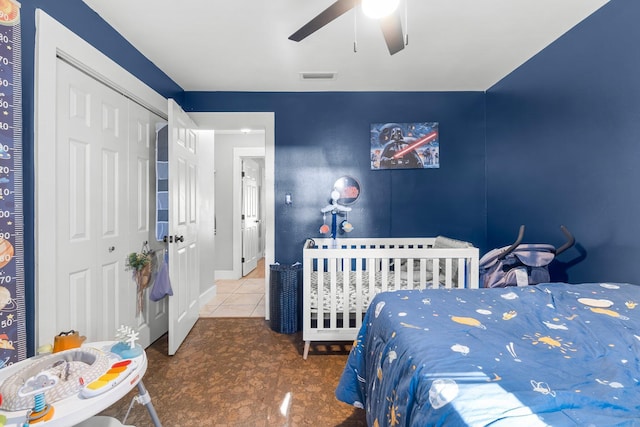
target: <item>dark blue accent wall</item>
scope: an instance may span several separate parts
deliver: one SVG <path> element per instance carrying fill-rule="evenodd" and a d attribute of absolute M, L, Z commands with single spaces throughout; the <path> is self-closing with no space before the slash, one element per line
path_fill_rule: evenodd
<path fill-rule="evenodd" d="M 319 209 L 328 203 L 333 182 L 342 175 L 352 175 L 361 181 L 362 196 L 348 217 L 356 229 L 348 236 L 432 236 L 440 234 L 474 242 L 483 252 L 510 243 L 522 222 L 528 226 L 525 241 L 561 243 L 560 224 L 564 224 L 576 234 L 578 245 L 559 257 L 553 278 L 580 281 L 636 281 L 636 263 L 640 255 L 639 234 L 640 201 L 636 189 L 640 176 L 640 144 L 640 27 L 634 22 L 640 14 L 640 2 L 633 0 L 611 0 L 606 6 L 484 93 L 480 92 L 410 93 L 282 93 L 185 92 L 80 0 L 22 0 L 25 231 L 29 347 L 33 349 L 34 221 L 34 156 L 33 152 L 35 9 L 39 7 L 164 96 L 176 99 L 189 112 L 275 112 L 276 260 L 285 264 L 301 260 L 303 239 L 318 236 L 322 218 Z M 370 171 L 368 137 L 370 122 L 438 121 L 440 125 L 441 169 Z M 293 193 L 293 206 L 284 206 L 284 194 Z"/>
<path fill-rule="evenodd" d="M 400 237 L 445 235 L 482 245 L 485 240 L 485 199 L 484 92 L 412 93 L 264 93 L 186 92 L 183 104 L 185 111 L 212 112 L 275 111 L 275 259 L 283 264 L 302 260 L 302 244 L 307 237 L 320 237 L 319 229 L 323 222 L 320 210 L 329 203 L 333 184 L 341 175 L 350 175 L 359 180 L 362 192 L 348 218 L 355 228 L 346 237 Z M 370 170 L 370 124 L 382 122 L 420 122 L 439 121 L 440 157 L 441 167 L 437 169 L 405 170 Z M 285 195 L 292 192 L 294 203 L 290 206 L 284 205 Z"/>
<path fill-rule="evenodd" d="M 640 12 L 640 1 L 613 0 L 601 9 L 487 91 L 487 170 L 488 242 L 490 246 L 503 246 L 516 237 L 518 224 L 526 224 L 525 241 L 560 244 L 563 237 L 558 228 L 564 223 L 575 235 L 579 245 L 560 256 L 554 270 L 555 279 L 568 279 L 573 282 L 590 281 L 621 281 L 638 282 L 638 260 L 640 256 L 640 198 L 638 188 L 640 180 L 640 51 L 640 26 L 636 23 Z"/>

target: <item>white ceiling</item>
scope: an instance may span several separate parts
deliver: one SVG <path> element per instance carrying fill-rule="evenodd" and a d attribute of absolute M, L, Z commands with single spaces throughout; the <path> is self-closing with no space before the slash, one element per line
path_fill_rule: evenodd
<path fill-rule="evenodd" d="M 402 51 L 390 57 L 377 22 L 365 18 L 359 7 L 337 19 L 299 43 L 288 40 L 288 36 L 331 4 L 334 0 L 132 0 L 83 0 L 89 6 L 186 91 L 484 91 L 603 5 L 609 0 L 401 0 L 403 27 L 408 31 L 409 45 Z M 328 81 L 302 81 L 300 72 L 337 72 L 336 78 Z M 353 49 L 354 37 L 357 41 L 357 53 Z"/>

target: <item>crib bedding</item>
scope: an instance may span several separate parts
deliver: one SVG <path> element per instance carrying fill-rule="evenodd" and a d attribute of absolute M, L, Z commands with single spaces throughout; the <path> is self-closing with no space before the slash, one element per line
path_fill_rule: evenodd
<path fill-rule="evenodd" d="M 324 312 L 329 312 L 331 309 L 332 300 L 331 296 L 334 295 L 337 312 L 343 312 L 345 299 L 344 294 L 344 279 L 342 274 L 337 276 L 336 285 L 336 293 L 332 294 L 329 280 L 323 282 L 323 294 L 322 304 Z M 363 307 L 367 307 L 372 297 L 381 291 L 381 283 L 379 277 L 375 279 L 373 296 L 369 290 L 369 275 L 365 274 L 362 278 L 362 289 L 361 296 Z M 318 275 L 315 271 L 312 275 L 310 293 L 310 305 L 312 312 L 317 312 L 319 303 L 318 282 Z M 349 284 L 348 295 L 350 312 L 354 312 L 356 306 L 357 290 L 355 282 L 356 280 L 355 272 L 349 273 Z M 377 276 L 381 273 L 376 273 Z"/>
<path fill-rule="evenodd" d="M 368 310 L 336 390 L 336 397 L 347 404 L 366 408 L 368 425 L 441 426 L 487 425 L 496 426 L 640 426 L 640 306 L 640 287 L 627 284 L 599 283 L 574 285 L 554 283 L 518 288 L 469 289 L 464 291 L 447 289 L 403 290 L 377 294 Z"/>
<path fill-rule="evenodd" d="M 395 288 L 395 272 L 388 272 L 385 279 L 382 272 L 374 272 L 374 283 L 370 287 L 370 276 L 368 272 L 364 271 L 361 275 L 361 292 L 359 292 L 356 283 L 358 278 L 356 272 L 351 271 L 349 274 L 348 297 L 349 301 L 349 312 L 355 312 L 357 305 L 357 298 L 359 295 L 362 301 L 362 306 L 366 309 L 372 298 L 377 294 L 385 290 L 382 283 L 387 283 L 389 288 Z M 344 294 L 344 275 L 341 273 L 336 275 L 336 292 L 334 298 L 337 312 L 343 312 L 345 299 Z M 418 274 L 410 285 L 406 277 L 406 272 L 402 272 L 399 284 L 399 289 L 405 289 L 416 288 L 420 286 L 429 288 L 433 287 L 431 274 L 427 276 L 426 280 L 421 286 Z M 313 312 L 317 312 L 319 299 L 318 290 L 318 272 L 313 272 L 311 276 L 310 299 L 310 305 Z M 328 276 L 323 282 L 323 304 L 324 312 L 329 312 L 331 309 L 332 298 L 331 285 Z M 443 286 L 438 283 L 438 287 Z"/>

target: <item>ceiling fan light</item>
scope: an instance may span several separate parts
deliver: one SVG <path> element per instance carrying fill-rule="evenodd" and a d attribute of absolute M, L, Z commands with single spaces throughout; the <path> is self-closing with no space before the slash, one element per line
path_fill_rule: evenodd
<path fill-rule="evenodd" d="M 399 4 L 399 0 L 362 0 L 362 9 L 365 15 L 373 19 L 378 19 L 383 18 L 389 15 L 394 12 L 397 8 Z"/>

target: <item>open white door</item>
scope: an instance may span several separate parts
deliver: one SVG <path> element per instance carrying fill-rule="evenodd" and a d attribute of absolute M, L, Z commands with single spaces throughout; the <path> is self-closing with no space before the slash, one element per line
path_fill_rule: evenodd
<path fill-rule="evenodd" d="M 198 224 L 197 178 L 198 174 L 197 154 L 198 137 L 194 123 L 175 101 L 169 98 L 168 119 L 169 145 L 168 149 L 169 167 L 169 233 L 168 240 L 170 278 L 174 295 L 169 297 L 169 314 L 168 355 L 175 354 L 197 320 L 199 313 L 199 260 L 197 236 Z"/>
<path fill-rule="evenodd" d="M 242 261 L 242 275 L 245 276 L 256 268 L 259 254 L 259 203 L 258 190 L 259 168 L 257 162 L 247 158 L 242 160 Z"/>
<path fill-rule="evenodd" d="M 152 178 L 156 175 L 152 171 L 154 159 L 156 136 L 155 130 L 156 124 L 166 121 L 133 101 L 129 101 L 129 175 L 128 234 L 130 250 L 141 251 L 144 242 L 150 240 L 150 232 L 155 220 L 155 214 L 154 203 L 156 199 L 150 194 L 156 191 L 156 185 Z M 136 330 L 139 334 L 139 344 L 145 349 L 168 331 L 168 298 L 164 298 L 159 301 L 154 301 L 149 298 L 151 286 L 144 291 L 143 309 L 134 319 L 125 325 L 136 325 Z M 132 317 L 136 312 L 136 296 L 129 296 L 128 311 Z M 131 283 L 131 272 L 127 272 L 127 283 Z M 155 241 L 152 248 L 160 248 Z"/>

